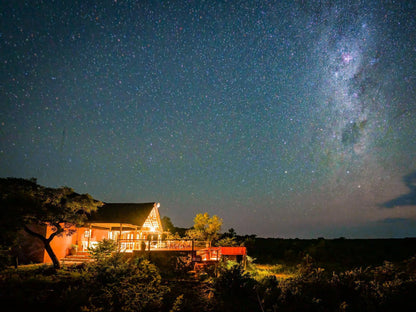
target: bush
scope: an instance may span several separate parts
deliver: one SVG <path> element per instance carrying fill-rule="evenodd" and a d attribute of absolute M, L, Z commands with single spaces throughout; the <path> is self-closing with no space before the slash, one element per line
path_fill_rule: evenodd
<path fill-rule="evenodd" d="M 8 268 L 0 274 L 0 300 L 4 306 L 13 306 L 15 310 L 40 311 L 50 310 L 71 311 L 95 311 L 199 311 L 203 312 L 222 311 L 366 311 L 416 311 L 416 302 L 413 297 L 416 292 L 415 267 L 415 257 L 401 263 L 386 262 L 380 266 L 354 269 L 331 274 L 319 268 L 310 257 L 306 257 L 294 277 L 285 279 L 275 278 L 272 266 L 264 267 L 265 274 L 258 274 L 255 279 L 237 263 L 230 262 L 222 264 L 218 269 L 218 277 L 209 278 L 203 282 L 193 279 L 173 279 L 168 281 L 171 290 L 162 283 L 159 269 L 147 260 L 142 258 L 131 258 L 119 253 L 115 253 L 92 263 L 55 270 L 52 266 L 30 266 L 17 269 Z M 283 268 L 274 266 L 279 272 Z"/>
<path fill-rule="evenodd" d="M 164 295 L 169 291 L 168 287 L 162 285 L 160 275 L 157 268 L 147 260 L 140 258 L 132 259 L 128 259 L 118 252 L 110 257 L 101 260 L 91 264 L 87 268 L 87 283 L 91 290 L 88 304 L 83 307 L 83 311 L 154 311 L 160 309 Z"/>
<path fill-rule="evenodd" d="M 279 283 L 275 276 L 271 275 L 262 278 L 258 283 L 255 288 L 256 294 L 258 298 L 259 304 L 261 307 L 262 311 L 275 311 L 277 308 L 278 299 L 281 295 L 281 288 L 279 287 Z"/>
<path fill-rule="evenodd" d="M 185 254 L 180 255 L 172 253 L 166 252 L 160 252 L 149 255 L 150 261 L 155 264 L 158 268 L 161 274 L 165 278 L 171 278 L 186 277 L 190 274 L 187 273 L 193 269 L 193 264 L 190 257 Z"/>
<path fill-rule="evenodd" d="M 219 275 L 214 281 L 213 288 L 214 286 L 214 293 L 220 310 L 225 311 L 253 311 L 257 310 L 258 306 L 255 288 L 257 284 L 250 274 L 243 269 L 242 265 L 238 264 L 233 264 L 230 266 L 224 265 L 220 266 L 218 271 Z"/>
<path fill-rule="evenodd" d="M 86 298 L 84 296 L 84 287 L 82 275 L 80 272 L 63 269 L 56 271 L 51 265 L 44 265 L 40 266 L 30 266 L 17 269 L 11 269 L 2 272 L 0 283 L 0 300 L 4 306 L 13 306 L 14 311 L 41 311 L 53 309 L 58 309 L 61 311 L 79 311 L 79 307 Z"/>
<path fill-rule="evenodd" d="M 169 289 L 162 284 L 161 277 L 157 268 L 147 260 L 139 258 L 134 259 L 126 257 L 118 252 L 112 255 L 94 262 L 77 266 L 72 266 L 56 270 L 51 266 L 34 266 L 3 271 L 0 276 L 0 300 L 4 306 L 13 306 L 16 311 L 43 311 L 47 310 L 76 311 L 161 311 L 162 302 Z M 178 309 L 180 301 L 176 303 Z"/>
<path fill-rule="evenodd" d="M 108 239 L 102 239 L 104 240 L 98 242 L 98 244 L 94 247 L 87 248 L 90 254 L 92 259 L 97 260 L 99 261 L 109 257 L 114 253 L 117 251 L 117 244 L 114 240 Z"/>
<path fill-rule="evenodd" d="M 387 261 L 382 266 L 354 269 L 330 276 L 318 268 L 315 268 L 309 258 L 305 263 L 299 267 L 299 273 L 297 277 L 280 282 L 278 287 L 283 291 L 275 303 L 279 311 L 391 311 L 416 311 L 416 303 L 413 298 L 416 291 L 416 282 L 407 271 L 402 269 L 403 265 L 395 265 Z"/>

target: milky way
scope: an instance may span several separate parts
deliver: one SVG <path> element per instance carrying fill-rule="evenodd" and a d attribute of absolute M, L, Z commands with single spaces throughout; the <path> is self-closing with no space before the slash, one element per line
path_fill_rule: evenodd
<path fill-rule="evenodd" d="M 168 215 L 177 226 L 190 226 L 195 213 L 206 211 L 224 218 L 224 230 L 232 226 L 238 233 L 286 237 L 399 237 L 416 235 L 416 201 L 410 180 L 416 170 L 416 68 L 415 5 L 410 1 L 388 4 L 377 1 L 289 1 L 162 1 L 104 1 L 100 5 L 87 1 L 7 1 L 1 4 L 0 57 L 0 176 L 36 177 L 40 184 L 54 187 L 67 185 L 107 202 L 161 202 L 161 215 Z"/>

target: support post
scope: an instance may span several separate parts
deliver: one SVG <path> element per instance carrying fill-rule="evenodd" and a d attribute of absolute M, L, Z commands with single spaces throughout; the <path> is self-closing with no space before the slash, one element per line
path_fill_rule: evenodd
<path fill-rule="evenodd" d="M 89 231 L 87 245 L 87 249 L 91 248 L 90 247 L 91 238 L 92 230 L 92 226 L 90 223 L 89 227 Z"/>
<path fill-rule="evenodd" d="M 119 234 L 118 240 L 119 252 L 121 251 L 121 247 L 122 231 L 122 223 L 120 223 Z"/>
<path fill-rule="evenodd" d="M 138 249 L 137 246 L 137 226 L 134 231 L 133 244 L 133 250 Z"/>

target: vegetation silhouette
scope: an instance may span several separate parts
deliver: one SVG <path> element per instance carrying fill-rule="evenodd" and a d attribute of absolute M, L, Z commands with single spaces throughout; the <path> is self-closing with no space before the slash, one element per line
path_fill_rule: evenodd
<path fill-rule="evenodd" d="M 97 209 L 102 203 L 94 199 L 88 194 L 79 194 L 69 187 L 53 188 L 45 187 L 38 184 L 36 179 L 6 178 L 0 178 L 0 227 L 5 230 L 0 233 L 0 244 L 10 247 L 17 247 L 13 245 L 22 245 L 16 239 L 20 230 L 24 231 L 30 235 L 40 240 L 52 261 L 56 269 L 60 268 L 60 263 L 51 246 L 51 241 L 57 236 L 64 235 L 71 235 L 73 232 L 73 226 L 82 224 L 86 219 L 88 214 Z M 48 225 L 51 230 L 50 234 L 45 230 Z"/>

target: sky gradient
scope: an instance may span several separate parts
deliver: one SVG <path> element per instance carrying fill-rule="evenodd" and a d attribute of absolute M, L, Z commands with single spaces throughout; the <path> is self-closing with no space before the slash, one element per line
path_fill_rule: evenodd
<path fill-rule="evenodd" d="M 223 230 L 233 227 L 238 234 L 255 234 L 265 237 L 397 237 L 416 236 L 416 51 L 416 4 L 412 1 L 399 1 L 394 4 L 374 1 L 72 1 L 3 1 L 0 5 L 0 176 L 5 177 L 37 178 L 39 184 L 53 187 L 68 186 L 106 202 L 161 202 L 161 215 L 169 216 L 176 226 L 189 227 L 196 213 L 207 212 L 224 218 Z"/>

